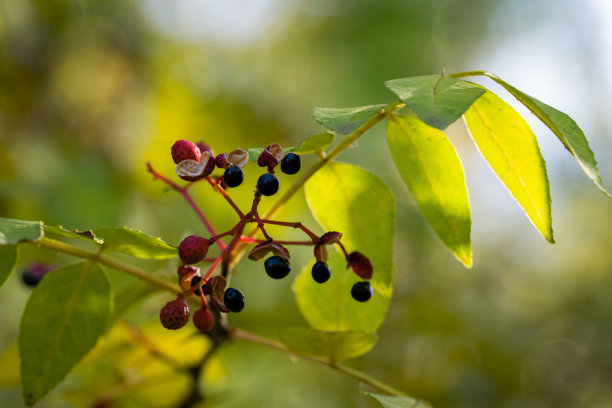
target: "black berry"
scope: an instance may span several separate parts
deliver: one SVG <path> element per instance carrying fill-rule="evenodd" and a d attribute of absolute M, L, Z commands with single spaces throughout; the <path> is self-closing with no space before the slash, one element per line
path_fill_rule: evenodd
<path fill-rule="evenodd" d="M 291 175 L 296 174 L 300 170 L 301 166 L 301 160 L 300 156 L 294 153 L 289 153 L 282 159 L 281 164 L 281 169 L 283 173 Z"/>
<path fill-rule="evenodd" d="M 224 182 L 227 187 L 237 187 L 243 182 L 244 178 L 244 174 L 241 168 L 237 166 L 232 166 L 226 170 L 223 177 Z"/>
<path fill-rule="evenodd" d="M 314 280 L 318 283 L 323 283 L 327 281 L 331 276 L 331 271 L 329 267 L 325 262 L 321 261 L 317 261 L 314 265 L 312 269 L 312 276 Z"/>
<path fill-rule="evenodd" d="M 369 300 L 373 293 L 373 289 L 370 283 L 366 281 L 362 281 L 354 284 L 351 290 L 351 294 L 354 299 L 360 302 L 364 302 Z"/>
<path fill-rule="evenodd" d="M 191 280 L 190 286 L 193 288 L 195 286 L 201 281 L 202 277 L 199 275 L 195 275 Z M 195 293 L 193 294 L 200 295 L 200 291 L 199 289 L 193 292 Z M 202 286 L 203 289 L 206 286 Z"/>
<path fill-rule="evenodd" d="M 279 187 L 279 182 L 277 178 L 274 174 L 266 173 L 259 177 L 257 184 L 257 189 L 265 196 L 269 196 L 274 195 L 278 191 Z"/>
<path fill-rule="evenodd" d="M 42 280 L 45 275 L 51 272 L 54 268 L 53 266 L 40 262 L 32 262 L 23 270 L 22 275 L 22 281 L 28 286 L 35 287 Z"/>
<path fill-rule="evenodd" d="M 266 259 L 265 264 L 264 264 L 266 272 L 270 277 L 275 279 L 279 279 L 283 278 L 288 275 L 291 270 L 290 262 L 286 259 L 280 256 L 273 256 Z"/>
<path fill-rule="evenodd" d="M 242 311 L 245 305 L 245 300 L 244 296 L 242 292 L 234 288 L 228 288 L 224 294 L 224 303 L 227 308 L 232 312 L 236 313 Z"/>

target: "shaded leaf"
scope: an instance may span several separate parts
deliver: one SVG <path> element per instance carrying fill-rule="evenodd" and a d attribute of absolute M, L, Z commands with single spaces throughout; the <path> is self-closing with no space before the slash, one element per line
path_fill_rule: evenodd
<path fill-rule="evenodd" d="M 125 227 L 109 227 L 98 229 L 93 231 L 95 235 L 104 240 L 104 247 L 128 255 L 148 259 L 166 259 L 173 258 L 178 256 L 177 248 L 170 245 L 159 238 L 153 237 L 142 232 Z"/>
<path fill-rule="evenodd" d="M 326 128 L 341 134 L 349 134 L 358 128 L 369 119 L 377 114 L 387 104 L 378 104 L 359 107 L 345 108 L 322 108 L 318 107 L 314 108 L 312 116 L 315 120 Z"/>
<path fill-rule="evenodd" d="M 442 130 L 462 116 L 472 104 L 484 93 L 484 89 L 465 81 L 446 76 L 436 75 L 425 76 L 397 79 L 388 81 L 384 84 L 410 107 L 422 121 L 433 127 Z"/>
<path fill-rule="evenodd" d="M 368 392 L 362 391 L 363 394 L 370 396 L 377 400 L 383 408 L 431 408 L 431 405 L 424 401 L 405 396 L 394 396 L 377 394 Z"/>
<path fill-rule="evenodd" d="M 602 192 L 611 197 L 609 192 L 603 187 L 597 166 L 597 162 L 584 134 L 574 120 L 566 114 L 557 110 L 546 104 L 526 94 L 504 81 L 499 77 L 489 72 L 483 73 L 503 87 L 514 96 L 544 123 L 558 138 L 562 143 L 575 158 L 585 173 Z"/>
<path fill-rule="evenodd" d="M 551 214 L 551 202 L 549 186 L 544 160 L 541 155 L 536 138 L 528 124 L 513 108 L 488 90 L 483 96 L 476 101 L 464 116 L 469 131 L 479 150 L 485 159 L 513 196 L 542 235 L 550 242 L 554 242 L 553 236 Z"/>
<path fill-rule="evenodd" d="M 26 404 L 31 405 L 40 399 L 59 383 L 68 373 L 94 346 L 99 338 L 104 332 L 112 307 L 110 285 L 104 272 L 97 264 L 80 262 L 62 267 L 45 277 L 31 294 L 22 317 L 18 340 L 20 352 L 23 393 Z"/>
<path fill-rule="evenodd" d="M 103 240 L 96 237 L 92 230 L 79 231 L 77 230 L 70 230 L 66 229 L 62 226 L 55 226 L 43 225 L 45 236 L 80 239 L 91 241 L 101 244 Z"/>
<path fill-rule="evenodd" d="M 345 359 L 357 357 L 370 351 L 377 341 L 377 336 L 375 333 L 355 332 L 336 332 L 322 331 L 309 328 L 296 327 L 282 330 L 279 335 L 281 341 L 290 349 L 299 353 L 327 357 L 332 361 L 337 361 Z"/>
<path fill-rule="evenodd" d="M 457 258 L 468 267 L 472 265 L 472 256 L 470 244 L 470 235 L 471 223 L 469 202 L 462 165 L 452 144 L 442 132 L 425 124 L 416 118 L 394 115 L 387 120 L 387 139 L 395 164 L 425 217 L 436 233 Z"/>
<path fill-rule="evenodd" d="M 0 245 L 0 288 L 12 273 L 14 269 L 17 259 L 17 245 L 12 244 L 10 245 Z"/>
<path fill-rule="evenodd" d="M 317 329 L 332 331 L 352 331 L 375 332 L 384 320 L 393 288 L 393 243 L 395 223 L 395 207 L 393 194 L 386 184 L 376 175 L 357 166 L 350 164 L 333 162 L 323 167 L 305 183 L 305 194 L 310 209 L 325 231 L 341 231 L 343 245 L 350 251 L 357 250 L 365 254 L 371 259 L 374 269 L 372 280 L 374 295 L 367 303 L 356 302 L 350 295 L 351 286 L 360 279 L 351 271 L 346 269 L 346 260 L 336 249 L 329 251 L 328 263 L 331 269 L 331 279 L 322 285 L 313 281 L 311 274 L 312 263 L 305 266 L 294 283 L 293 287 L 300 310 L 310 325 Z"/>
<path fill-rule="evenodd" d="M 16 244 L 23 241 L 31 241 L 39 239 L 43 236 L 42 222 L 38 221 L 27 221 L 0 217 L 0 245 L 12 244 Z"/>

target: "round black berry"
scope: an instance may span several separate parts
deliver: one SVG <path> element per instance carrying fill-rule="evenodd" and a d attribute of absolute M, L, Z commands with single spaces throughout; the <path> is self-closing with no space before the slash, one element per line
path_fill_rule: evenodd
<path fill-rule="evenodd" d="M 294 153 L 289 153 L 282 159 L 281 164 L 281 171 L 286 174 L 292 175 L 297 173 L 301 167 L 301 160 L 300 156 Z"/>
<path fill-rule="evenodd" d="M 270 277 L 275 279 L 279 279 L 283 278 L 288 275 L 291 270 L 290 262 L 286 259 L 280 256 L 272 256 L 267 259 L 264 264 L 266 272 Z"/>
<path fill-rule="evenodd" d="M 198 284 L 201 280 L 203 278 L 199 275 L 195 275 L 191 280 L 190 285 L 192 288 Z M 200 291 L 199 289 L 193 292 L 195 293 L 193 294 L 200 295 Z M 201 287 L 204 288 L 204 287 L 205 286 Z"/>
<path fill-rule="evenodd" d="M 28 286 L 35 287 L 42 280 L 45 275 L 49 273 L 53 270 L 53 266 L 40 262 L 35 261 L 29 264 L 22 272 L 22 281 Z"/>
<path fill-rule="evenodd" d="M 331 276 L 331 271 L 329 267 L 325 262 L 321 261 L 317 261 L 314 265 L 312 269 L 312 276 L 314 280 L 318 283 L 323 283 L 327 281 Z"/>
<path fill-rule="evenodd" d="M 351 290 L 351 294 L 354 299 L 360 302 L 364 302 L 369 300 L 373 293 L 373 289 L 370 283 L 366 281 L 362 281 L 354 284 Z"/>
<path fill-rule="evenodd" d="M 232 166 L 226 170 L 223 177 L 224 184 L 228 187 L 236 187 L 240 185 L 244 179 L 244 174 L 241 168 L 237 166 Z"/>
<path fill-rule="evenodd" d="M 279 187 L 279 182 L 277 178 L 274 174 L 268 173 L 264 173 L 266 174 L 261 175 L 258 180 L 257 185 L 258 190 L 265 196 L 269 196 L 273 195 L 278 191 Z"/>
<path fill-rule="evenodd" d="M 245 305 L 245 300 L 244 296 L 242 292 L 234 288 L 228 288 L 224 294 L 224 303 L 227 308 L 232 312 L 236 313 L 242 311 Z"/>

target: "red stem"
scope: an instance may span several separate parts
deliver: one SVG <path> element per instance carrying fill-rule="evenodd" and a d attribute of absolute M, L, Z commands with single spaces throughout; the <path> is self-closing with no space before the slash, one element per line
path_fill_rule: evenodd
<path fill-rule="evenodd" d="M 163 175 L 154 170 L 151 164 L 148 161 L 147 166 L 149 171 L 154 177 L 154 179 L 158 179 L 164 182 L 176 191 L 180 193 L 192 208 L 208 230 L 212 236 L 216 236 L 217 234 L 214 228 L 210 222 L 197 205 L 187 190 L 187 188 L 190 184 L 187 185 L 187 187 L 181 187 Z M 217 244 L 222 252 L 226 247 L 225 243 L 220 240 L 216 240 Z"/>
<path fill-rule="evenodd" d="M 241 219 L 245 217 L 245 216 L 239 208 L 220 185 L 214 180 L 209 176 L 205 178 L 213 188 L 214 189 L 222 195 L 225 199 L 232 207 L 234 209 Z"/>
<path fill-rule="evenodd" d="M 289 222 L 277 221 L 265 219 L 260 219 L 259 221 L 265 224 L 277 225 L 291 227 L 300 229 L 309 236 L 315 245 L 319 239 L 319 237 L 309 229 L 307 227 L 303 226 L 301 222 Z"/>
<path fill-rule="evenodd" d="M 316 245 L 311 241 L 290 241 L 276 240 L 271 241 L 282 245 L 302 245 L 309 246 Z M 241 236 L 241 242 L 246 243 L 260 243 L 269 242 L 269 240 L 263 239 L 257 239 L 246 236 L 242 235 L 244 236 Z"/>

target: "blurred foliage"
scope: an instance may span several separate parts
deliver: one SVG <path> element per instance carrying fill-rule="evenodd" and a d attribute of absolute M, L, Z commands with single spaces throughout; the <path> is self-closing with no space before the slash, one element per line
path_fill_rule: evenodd
<path fill-rule="evenodd" d="M 172 35 L 181 26 L 179 17 L 196 2 L 89 0 L 76 1 L 0 0 L 0 216 L 44 221 L 49 224 L 81 229 L 128 225 L 176 245 L 185 234 L 200 232 L 200 225 L 177 194 L 168 193 L 144 171 L 146 160 L 168 175 L 173 169 L 168 150 L 176 139 L 204 140 L 218 152 L 270 144 L 295 145 L 321 129 L 309 116 L 314 106 L 345 107 L 393 101 L 382 82 L 393 78 L 438 73 L 444 63 L 450 73 L 473 68 L 500 42 L 536 25 L 561 24 L 578 41 L 589 40 L 589 24 L 576 25 L 577 5 L 564 0 L 553 12 L 520 1 L 524 25 L 493 35 L 489 22 L 513 1 L 420 0 L 407 2 L 368 0 L 255 2 L 270 13 L 260 21 L 261 31 L 232 42 L 222 30 L 216 36 Z M 380 128 L 361 140 L 359 149 L 344 153 L 340 160 L 359 163 L 388 182 L 397 196 L 398 222 L 395 246 L 396 290 L 377 344 L 369 354 L 349 363 L 439 407 L 544 407 L 605 406 L 610 403 L 612 300 L 608 293 L 612 283 L 611 204 L 585 179 L 567 154 L 568 168 L 550 169 L 556 246 L 547 246 L 516 208 L 491 210 L 499 197 L 511 201 L 494 179 L 483 179 L 486 186 L 469 185 L 475 219 L 473 235 L 475 267 L 468 271 L 457 263 L 427 226 L 393 168 Z M 169 406 L 179 403 L 186 378 L 168 374 L 168 366 L 147 355 L 125 328 L 135 324 L 183 365 L 198 362 L 207 346 L 204 339 L 185 332 L 180 339 L 157 325 L 157 314 L 167 295 L 149 296 L 128 310 L 124 322 L 115 327 L 61 387 L 40 403 L 41 407 L 91 406 L 108 397 L 118 406 Z M 374 407 L 377 403 L 359 394 L 356 383 L 330 370 L 252 345 L 234 343 L 223 347 L 200 385 L 209 398 L 205 406 L 265 406 Z M 298 311 L 288 281 L 260 283 L 263 268 L 242 261 L 234 280 L 247 296 L 247 308 L 231 324 L 275 337 L 282 328 L 306 324 Z M 14 341 L 28 291 L 14 274 L 0 291 L 0 346 L 7 349 L 0 359 L 0 406 L 21 406 Z M 202 188 L 194 195 L 221 230 L 236 221 L 219 197 Z M 282 213 L 282 218 L 313 224 L 300 193 Z M 593 106 L 593 122 L 583 125 L 589 139 L 611 130 L 606 115 Z M 20 250 L 20 266 L 35 257 L 60 263 L 70 259 L 30 247 Z M 142 262 L 154 273 L 172 276 L 175 264 Z M 595 139 L 594 150 L 604 165 L 612 158 L 597 149 L 608 142 Z M 248 204 L 250 189 L 235 192 L 239 206 Z M 306 264 L 310 253 L 295 250 L 294 264 Z M 248 164 L 245 183 L 255 183 L 255 165 Z M 238 20 L 240 2 L 230 1 L 235 13 Z M 118 373 L 110 360 L 125 364 Z M 530 60 L 516 60 L 517 65 L 530 65 Z M 287 186 L 290 179 L 280 176 L 281 185 Z M 601 171 L 608 186 L 612 176 Z"/>

